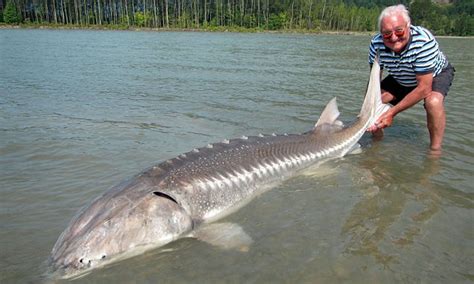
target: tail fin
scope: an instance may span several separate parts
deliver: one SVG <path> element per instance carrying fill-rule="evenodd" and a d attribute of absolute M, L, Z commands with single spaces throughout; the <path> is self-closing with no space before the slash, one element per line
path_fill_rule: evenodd
<path fill-rule="evenodd" d="M 378 54 L 374 61 L 371 71 L 368 85 L 367 90 L 363 104 L 360 112 L 359 117 L 369 117 L 370 121 L 369 126 L 373 125 L 378 117 L 388 110 L 390 108 L 387 104 L 382 104 L 381 98 L 380 75 L 380 70 L 379 59 Z"/>

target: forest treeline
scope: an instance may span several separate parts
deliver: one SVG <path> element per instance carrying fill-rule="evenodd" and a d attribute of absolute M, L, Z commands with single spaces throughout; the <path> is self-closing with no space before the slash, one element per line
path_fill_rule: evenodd
<path fill-rule="evenodd" d="M 412 18 L 413 24 L 426 26 L 437 35 L 453 35 L 470 36 L 474 35 L 474 0 L 455 0 L 447 4 L 438 4 L 428 0 L 399 1 L 389 0 L 224 0 L 9 0 L 5 3 L 0 0 L 0 21 L 11 24 L 17 23 L 67 25 L 84 27 L 91 26 L 104 26 L 117 29 L 135 27 L 161 28 L 203 29 L 241 28 L 263 30 L 283 30 L 340 31 L 375 31 L 377 27 L 377 17 L 383 7 L 397 3 L 403 3 L 409 8 Z"/>

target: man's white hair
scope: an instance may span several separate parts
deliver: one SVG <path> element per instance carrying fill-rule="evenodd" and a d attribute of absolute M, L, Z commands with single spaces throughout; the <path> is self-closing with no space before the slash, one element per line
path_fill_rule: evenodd
<path fill-rule="evenodd" d="M 400 5 L 395 5 L 387 7 L 382 11 L 379 17 L 378 21 L 378 25 L 379 31 L 381 31 L 381 27 L 382 21 L 384 18 L 388 16 L 401 15 L 406 22 L 408 26 L 411 24 L 411 20 L 409 15 L 409 11 L 407 9 L 403 4 L 398 4 Z"/>

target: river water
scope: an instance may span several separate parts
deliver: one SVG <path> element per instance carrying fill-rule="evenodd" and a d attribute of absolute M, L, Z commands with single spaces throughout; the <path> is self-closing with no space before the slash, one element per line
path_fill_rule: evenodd
<path fill-rule="evenodd" d="M 49 254 L 57 238 L 80 208 L 109 188 L 152 165 L 197 147 L 229 138 L 266 133 L 298 133 L 310 130 L 328 100 L 337 95 L 342 121 L 350 122 L 359 113 L 368 76 L 367 47 L 371 36 L 173 32 L 86 31 L 74 30 L 4 30 L 0 35 L 0 283 L 35 282 L 44 279 Z M 448 118 L 443 153 L 438 159 L 428 154 L 429 140 L 422 103 L 397 116 L 383 140 L 375 142 L 368 134 L 362 138 L 363 152 L 328 162 L 312 175 L 296 176 L 257 198 L 241 210 L 227 217 L 225 221 L 239 224 L 254 240 L 248 252 L 222 250 L 194 239 L 182 239 L 166 246 L 166 251 L 159 249 L 113 264 L 74 281 L 78 283 L 187 283 L 295 283 L 391 283 L 395 282 L 464 283 L 474 281 L 474 149 L 472 100 L 474 85 L 474 38 L 439 38 L 441 48 L 457 70 L 454 84 L 446 101 Z"/>

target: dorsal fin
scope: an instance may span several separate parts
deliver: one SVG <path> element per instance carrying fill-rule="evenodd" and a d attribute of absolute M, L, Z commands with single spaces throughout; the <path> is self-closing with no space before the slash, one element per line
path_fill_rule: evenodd
<path fill-rule="evenodd" d="M 320 117 L 314 127 L 315 128 L 324 124 L 328 124 L 330 125 L 335 124 L 340 113 L 337 106 L 336 97 L 334 97 L 326 106 L 322 113 L 321 113 Z"/>

